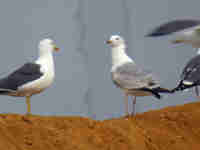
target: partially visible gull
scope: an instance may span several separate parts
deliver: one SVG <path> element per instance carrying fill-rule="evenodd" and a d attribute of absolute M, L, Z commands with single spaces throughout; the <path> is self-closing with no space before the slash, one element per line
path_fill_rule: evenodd
<path fill-rule="evenodd" d="M 52 83 L 54 79 L 55 74 L 54 69 L 54 63 L 52 53 L 59 50 L 51 39 L 45 39 L 39 42 L 39 57 L 35 62 L 31 62 L 27 63 L 7 76 L 1 79 L 0 80 L 0 95 L 5 95 L 21 97 L 26 97 L 27 110 L 27 114 L 31 114 L 31 109 L 30 98 L 32 95 L 37 94 L 41 92 L 45 89 L 49 87 Z"/>
<path fill-rule="evenodd" d="M 128 96 L 134 96 L 133 103 L 133 109 L 132 114 L 135 114 L 135 112 L 136 96 L 148 96 L 152 95 L 159 99 L 161 98 L 160 92 L 167 93 L 171 93 L 171 91 L 167 89 L 163 88 L 161 88 L 158 82 L 151 73 L 146 72 L 144 71 L 136 65 L 134 61 L 126 54 L 126 47 L 125 42 L 123 38 L 117 35 L 114 35 L 110 37 L 110 39 L 106 42 L 111 46 L 112 60 L 112 66 L 111 70 L 112 78 L 113 81 L 116 86 L 122 89 L 125 95 L 125 109 L 128 116 Z"/>
<path fill-rule="evenodd" d="M 162 36 L 166 35 L 175 34 L 175 39 L 171 41 L 173 42 L 171 43 L 186 43 L 191 45 L 195 48 L 199 48 L 200 46 L 200 20 L 184 19 L 186 20 L 177 20 L 171 21 L 167 23 L 162 24 L 154 29 L 149 33 L 146 35 L 149 37 L 155 37 Z"/>
<path fill-rule="evenodd" d="M 174 91 L 182 91 L 189 88 L 195 87 L 196 96 L 199 96 L 199 92 L 198 87 L 200 84 L 200 47 L 197 52 L 197 56 L 196 56 L 189 60 L 189 61 L 186 65 L 182 72 L 181 76 L 180 77 L 180 82 L 179 82 L 177 87 L 172 90 L 172 91 L 176 92 Z"/>

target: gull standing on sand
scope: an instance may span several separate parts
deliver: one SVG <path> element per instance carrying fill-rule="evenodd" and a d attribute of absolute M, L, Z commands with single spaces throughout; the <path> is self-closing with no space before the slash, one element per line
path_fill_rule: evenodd
<path fill-rule="evenodd" d="M 51 39 L 45 39 L 39 42 L 39 58 L 34 62 L 29 62 L 25 64 L 21 67 L 2 79 L 0 79 L 0 95 L 6 95 L 20 97 L 26 97 L 27 110 L 27 114 L 31 114 L 31 108 L 30 99 L 32 95 L 37 94 L 41 92 L 45 89 L 49 87 L 52 83 L 54 79 L 55 74 L 54 70 L 54 66 L 53 55 L 52 56 L 53 51 L 57 51 L 59 50 Z"/>
<path fill-rule="evenodd" d="M 195 48 L 200 48 L 200 20 L 184 19 L 182 20 L 175 20 L 162 24 L 159 26 L 155 28 L 149 33 L 148 32 L 147 37 L 155 37 L 168 35 L 175 34 L 175 39 L 171 41 L 173 42 L 171 43 L 186 43 L 191 45 Z"/>
<path fill-rule="evenodd" d="M 171 91 L 167 89 L 163 88 L 161 88 L 158 82 L 151 73 L 146 72 L 144 71 L 136 65 L 134 61 L 126 54 L 126 47 L 125 42 L 123 38 L 117 35 L 114 35 L 110 37 L 110 38 L 107 42 L 111 47 L 112 62 L 112 66 L 111 70 L 112 78 L 113 81 L 116 86 L 122 89 L 125 95 L 125 109 L 128 116 L 128 96 L 133 96 L 133 108 L 132 115 L 136 114 L 135 113 L 136 96 L 150 96 L 152 95 L 159 99 L 161 98 L 160 92 L 167 93 L 171 93 Z"/>

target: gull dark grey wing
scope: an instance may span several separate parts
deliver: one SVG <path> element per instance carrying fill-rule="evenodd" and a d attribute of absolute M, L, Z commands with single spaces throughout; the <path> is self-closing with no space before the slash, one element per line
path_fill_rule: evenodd
<path fill-rule="evenodd" d="M 189 28 L 199 25 L 200 25 L 200 20 L 184 19 L 186 20 L 175 20 L 161 25 L 156 28 L 151 32 L 146 35 L 150 37 L 162 36 L 170 34 L 176 32 Z"/>
<path fill-rule="evenodd" d="M 138 89 L 146 87 L 147 88 L 158 86 L 159 86 L 157 82 L 154 78 L 152 74 L 144 71 L 136 66 L 136 65 L 132 63 L 128 63 L 119 67 L 113 72 L 112 73 L 112 78 L 115 84 L 120 87 L 122 88 L 129 89 Z"/>
<path fill-rule="evenodd" d="M 199 85 L 200 79 L 200 55 L 198 55 L 194 57 L 188 62 L 183 70 L 182 74 L 181 75 L 181 80 L 185 80 L 190 81 L 196 83 L 198 82 Z"/>
<path fill-rule="evenodd" d="M 196 55 L 198 56 L 193 57 L 187 64 L 183 70 L 183 71 L 180 78 L 181 78 L 181 79 L 178 85 L 172 90 L 173 92 L 186 89 L 189 88 L 199 85 L 200 85 L 200 55 Z"/>
<path fill-rule="evenodd" d="M 39 79 L 39 78 L 44 74 L 40 72 L 40 65 L 33 63 L 26 63 L 20 68 L 15 71 L 6 77 L 1 79 L 0 80 L 0 92 L 1 90 L 1 89 L 16 90 L 17 90 L 18 87 L 29 82 Z"/>

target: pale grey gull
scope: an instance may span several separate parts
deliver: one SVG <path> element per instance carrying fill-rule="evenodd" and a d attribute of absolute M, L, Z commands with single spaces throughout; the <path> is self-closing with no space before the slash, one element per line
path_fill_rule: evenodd
<path fill-rule="evenodd" d="M 138 96 L 150 96 L 152 95 L 159 99 L 162 97 L 159 93 L 171 93 L 171 91 L 167 89 L 163 88 L 161 88 L 159 83 L 157 79 L 156 80 L 152 73 L 146 72 L 137 66 L 133 60 L 126 54 L 126 47 L 124 39 L 118 35 L 114 35 L 110 37 L 110 39 L 106 42 L 111 46 L 112 60 L 112 67 L 111 69 L 112 79 L 115 84 L 118 87 L 122 89 L 125 95 L 125 109 L 128 116 L 128 96 L 134 96 L 133 103 L 133 109 L 132 114 L 135 114 L 135 110 L 136 98 Z"/>

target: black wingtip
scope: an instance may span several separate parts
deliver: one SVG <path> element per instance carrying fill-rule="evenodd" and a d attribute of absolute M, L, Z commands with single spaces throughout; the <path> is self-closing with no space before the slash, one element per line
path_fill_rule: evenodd
<path fill-rule="evenodd" d="M 186 85 L 182 83 L 182 80 L 178 85 L 178 86 L 171 90 L 173 93 L 178 91 L 182 91 L 188 88 L 190 88 L 194 86 L 194 84 L 192 85 Z"/>
<path fill-rule="evenodd" d="M 181 84 L 178 85 L 178 86 L 171 90 L 174 94 L 175 92 L 180 91 L 182 91 L 187 88 L 183 85 Z"/>
<path fill-rule="evenodd" d="M 10 91 L 2 90 L 0 90 L 0 95 L 6 95 L 10 93 Z"/>
<path fill-rule="evenodd" d="M 170 33 L 165 33 L 155 30 L 145 35 L 145 37 L 155 37 L 164 36 Z"/>
<path fill-rule="evenodd" d="M 179 91 L 183 91 L 183 90 L 179 88 L 176 88 L 172 89 L 173 94 L 174 93 Z"/>
<path fill-rule="evenodd" d="M 144 37 L 156 37 L 168 35 L 172 34 L 172 33 L 192 27 L 196 26 L 200 24 L 200 21 L 199 20 L 185 19 L 180 20 L 182 19 L 178 20 L 175 20 L 162 24 L 159 26 L 155 28 L 149 33 Z"/>
<path fill-rule="evenodd" d="M 173 88 L 172 90 L 165 88 L 158 87 L 153 90 L 160 93 L 170 93 L 168 94 L 172 93 L 170 94 L 174 93 Z"/>
<path fill-rule="evenodd" d="M 159 93 L 154 91 L 153 93 L 152 91 L 153 96 L 158 99 L 160 100 L 162 97 Z"/>
<path fill-rule="evenodd" d="M 154 89 L 151 90 L 154 92 L 152 92 L 156 98 L 161 99 L 163 96 L 160 95 L 160 93 L 173 94 L 174 92 L 174 91 L 169 89 L 158 87 Z"/>
<path fill-rule="evenodd" d="M 172 90 L 174 93 L 181 90 L 179 87 L 176 87 L 173 89 Z"/>
<path fill-rule="evenodd" d="M 169 30 L 168 24 L 164 24 L 162 25 L 161 25 L 151 31 L 144 36 L 147 37 L 155 37 L 166 36 L 171 34 L 177 31 Z"/>

